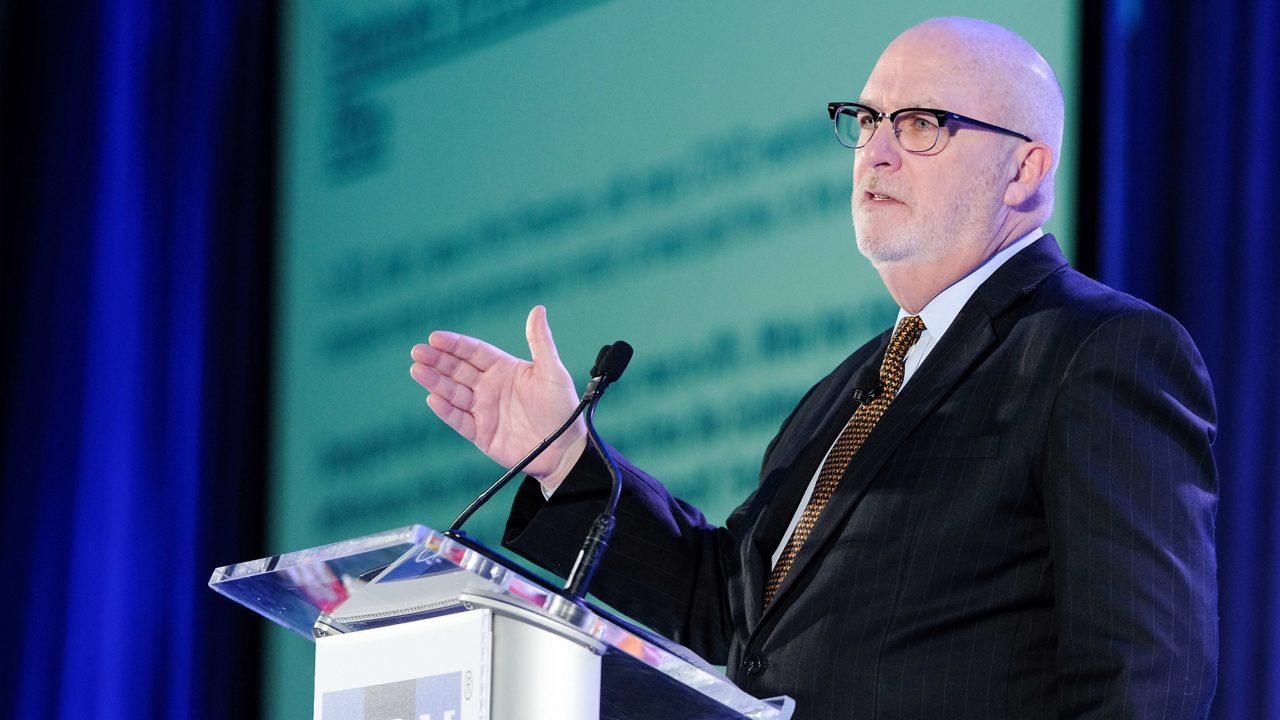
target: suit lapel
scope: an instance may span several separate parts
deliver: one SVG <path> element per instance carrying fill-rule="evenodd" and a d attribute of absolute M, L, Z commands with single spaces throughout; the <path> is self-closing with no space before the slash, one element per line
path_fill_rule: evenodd
<path fill-rule="evenodd" d="M 772 566 L 771 561 L 818 465 L 858 403 L 854 398 L 856 389 L 869 389 L 877 381 L 879 365 L 891 333 L 887 331 L 868 343 L 850 358 L 845 379 L 838 381 L 820 397 L 810 399 L 818 410 L 795 419 L 795 426 L 786 429 L 785 435 L 809 440 L 775 448 L 768 460 L 768 466 L 756 501 L 759 505 L 748 542 L 744 544 L 742 561 L 745 574 L 747 629 L 753 631 L 763 612 L 763 586 Z"/>
<path fill-rule="evenodd" d="M 999 340 L 993 326 L 993 320 L 1029 294 L 1051 273 L 1067 264 L 1053 237 L 1046 235 L 1010 259 L 979 287 L 907 385 L 892 403 L 846 470 L 839 486 L 826 507 L 775 596 L 768 612 L 773 612 L 809 563 L 822 552 L 825 545 L 838 532 L 876 474 L 916 426 L 937 406 L 950 390 Z M 884 351 L 882 346 L 875 360 L 877 368 Z M 755 598 L 757 608 L 762 600 Z"/>

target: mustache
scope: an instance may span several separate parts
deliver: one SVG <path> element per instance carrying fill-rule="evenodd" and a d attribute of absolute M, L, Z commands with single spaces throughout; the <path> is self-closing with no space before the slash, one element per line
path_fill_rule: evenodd
<path fill-rule="evenodd" d="M 888 196 L 900 201 L 905 201 L 909 199 L 909 191 L 900 183 L 888 180 L 881 176 L 867 175 L 857 187 L 859 193 L 868 193 Z"/>

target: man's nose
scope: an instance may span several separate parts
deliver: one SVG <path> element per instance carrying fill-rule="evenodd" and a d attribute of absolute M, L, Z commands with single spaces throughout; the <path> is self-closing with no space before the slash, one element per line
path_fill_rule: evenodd
<path fill-rule="evenodd" d="M 878 167 L 884 169 L 896 169 L 900 166 L 902 150 L 891 123 L 887 119 L 881 120 L 876 130 L 866 144 L 857 150 L 859 161 L 868 167 Z"/>

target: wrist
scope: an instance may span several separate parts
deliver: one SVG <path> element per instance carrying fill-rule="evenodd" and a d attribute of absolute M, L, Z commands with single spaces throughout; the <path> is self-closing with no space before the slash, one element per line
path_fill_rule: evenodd
<path fill-rule="evenodd" d="M 542 487 L 544 494 L 548 497 L 556 490 L 578 462 L 587 446 L 587 438 L 585 429 L 580 421 L 567 431 L 565 436 L 558 440 L 556 444 L 566 443 L 557 463 L 547 474 L 534 476 Z"/>

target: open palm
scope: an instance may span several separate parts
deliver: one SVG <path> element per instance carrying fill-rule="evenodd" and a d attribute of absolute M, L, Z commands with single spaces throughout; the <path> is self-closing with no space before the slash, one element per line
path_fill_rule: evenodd
<path fill-rule="evenodd" d="M 530 312 L 525 330 L 533 362 L 521 360 L 492 345 L 472 337 L 444 331 L 432 332 L 427 343 L 413 346 L 411 376 L 431 393 L 426 402 L 434 413 L 493 460 L 505 467 L 511 467 L 569 416 L 579 399 L 572 380 L 559 358 L 547 321 L 545 308 L 538 306 Z M 539 479 L 562 474 L 580 453 L 586 435 L 581 418 L 565 435 L 525 469 Z"/>

